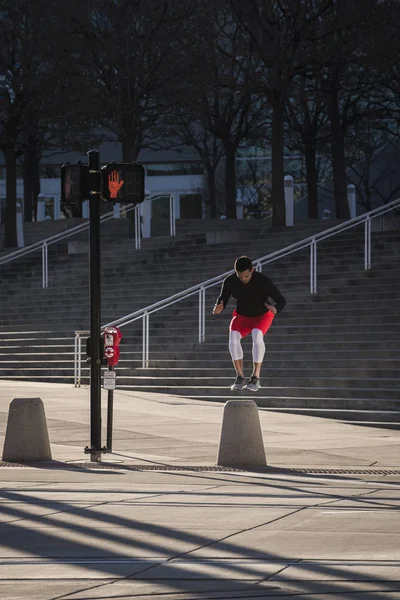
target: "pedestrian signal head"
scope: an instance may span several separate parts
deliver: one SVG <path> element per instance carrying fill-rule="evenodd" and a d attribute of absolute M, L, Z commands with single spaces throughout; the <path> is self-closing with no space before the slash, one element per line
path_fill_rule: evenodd
<path fill-rule="evenodd" d="M 102 168 L 102 194 L 103 199 L 115 203 L 138 204 L 144 201 L 145 187 L 144 167 L 138 163 L 115 163 L 113 162 L 106 165 Z"/>
<path fill-rule="evenodd" d="M 67 204 L 74 204 L 82 202 L 89 198 L 89 192 L 87 184 L 87 178 L 88 166 L 84 165 L 80 163 L 74 164 L 65 163 L 61 168 L 61 200 Z"/>

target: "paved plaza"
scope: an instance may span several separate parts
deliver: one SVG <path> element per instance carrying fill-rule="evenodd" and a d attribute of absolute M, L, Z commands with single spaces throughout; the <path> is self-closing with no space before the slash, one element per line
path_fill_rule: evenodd
<path fill-rule="evenodd" d="M 161 600 L 283 598 L 323 600 L 353 600 L 400 599 L 400 430 L 350 425 L 326 419 L 259 410 L 268 467 L 252 471 L 217 468 L 216 459 L 224 405 L 159 394 L 124 391 L 115 392 L 113 454 L 104 454 L 102 465 L 91 464 L 82 449 L 89 444 L 89 390 L 69 385 L 0 381 L 0 447 L 2 451 L 10 401 L 18 397 L 40 397 L 44 402 L 53 458 L 52 463 L 25 465 L 0 462 L 0 600 L 129 600 Z M 104 393 L 103 424 L 105 445 L 106 398 Z"/>

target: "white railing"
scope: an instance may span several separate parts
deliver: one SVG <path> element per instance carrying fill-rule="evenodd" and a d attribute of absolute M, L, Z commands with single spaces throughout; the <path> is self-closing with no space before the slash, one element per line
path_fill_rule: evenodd
<path fill-rule="evenodd" d="M 48 277 L 48 246 L 78 234 L 89 229 L 89 221 L 64 231 L 48 238 L 32 244 L 26 247 L 6 255 L 0 259 L 0 265 L 6 264 L 34 252 L 41 250 L 42 254 L 42 287 L 47 289 L 49 280 Z M 141 222 L 140 207 L 143 205 L 126 205 L 123 212 L 128 213 L 134 210 L 135 248 L 140 250 L 142 237 L 141 228 Z M 170 201 L 170 236 L 176 236 L 176 218 L 174 200 L 172 195 L 165 194 L 161 196 L 159 195 L 148 198 L 152 201 L 162 197 L 169 197 Z M 115 210 L 102 216 L 100 220 L 102 223 L 115 218 Z"/>
<path fill-rule="evenodd" d="M 314 295 L 317 291 L 317 243 L 364 223 L 365 238 L 364 243 L 364 270 L 371 270 L 371 220 L 400 206 L 400 198 L 391 203 L 314 235 L 275 252 L 271 253 L 253 261 L 256 270 L 261 271 L 263 265 L 310 247 L 310 293 Z M 202 344 L 205 340 L 205 291 L 209 288 L 221 284 L 224 279 L 234 271 L 231 270 L 214 278 L 208 280 L 132 313 L 103 326 L 102 330 L 109 326 L 123 327 L 139 319 L 143 320 L 142 329 L 143 333 L 142 344 L 142 368 L 149 368 L 149 316 L 158 311 L 197 294 L 199 295 L 199 326 L 198 341 Z M 76 331 L 75 336 L 75 387 L 81 386 L 81 357 L 82 353 L 81 346 L 82 338 L 87 336 L 90 332 Z"/>
<path fill-rule="evenodd" d="M 0 265 L 5 264 L 34 252 L 41 250 L 42 252 L 42 288 L 48 288 L 48 246 L 78 234 L 88 229 L 89 229 L 89 222 L 85 222 L 48 238 L 35 243 L 27 247 L 8 254 L 0 259 Z M 113 212 L 104 215 L 100 218 L 101 223 L 108 221 L 114 217 Z M 131 205 L 127 205 L 126 212 L 129 212 L 137 207 Z"/>

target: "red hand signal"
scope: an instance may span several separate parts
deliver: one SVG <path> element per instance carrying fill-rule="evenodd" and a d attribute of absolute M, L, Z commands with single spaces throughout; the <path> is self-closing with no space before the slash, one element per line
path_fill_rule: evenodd
<path fill-rule="evenodd" d="M 124 180 L 120 180 L 119 171 L 115 170 L 110 173 L 110 174 L 108 178 L 108 186 L 110 193 L 110 198 L 113 199 L 117 199 L 118 195 L 118 193 L 120 189 L 124 183 Z"/>

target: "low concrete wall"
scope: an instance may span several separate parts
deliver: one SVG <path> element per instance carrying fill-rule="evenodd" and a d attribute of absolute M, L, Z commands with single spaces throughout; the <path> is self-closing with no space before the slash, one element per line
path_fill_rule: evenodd
<path fill-rule="evenodd" d="M 371 220 L 371 230 L 376 232 L 396 230 L 400 230 L 400 216 L 384 216 L 380 217 L 377 217 Z"/>

